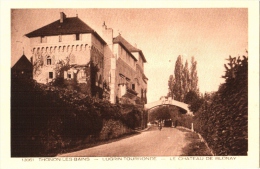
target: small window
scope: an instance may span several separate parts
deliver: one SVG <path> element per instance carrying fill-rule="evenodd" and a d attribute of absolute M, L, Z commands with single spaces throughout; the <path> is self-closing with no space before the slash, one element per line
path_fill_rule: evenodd
<path fill-rule="evenodd" d="M 72 79 L 70 78 L 72 77 L 70 72 L 68 72 L 67 77 L 68 79 Z"/>
<path fill-rule="evenodd" d="M 49 78 L 52 79 L 53 77 L 53 72 L 49 72 Z"/>
<path fill-rule="evenodd" d="M 135 84 L 132 84 L 132 89 L 135 90 Z"/>
<path fill-rule="evenodd" d="M 47 40 L 46 36 L 41 36 L 41 43 L 46 43 L 47 41 Z"/>
<path fill-rule="evenodd" d="M 47 59 L 47 65 L 51 65 L 51 59 Z"/>
<path fill-rule="evenodd" d="M 76 34 L 76 40 L 80 40 L 80 34 Z"/>
<path fill-rule="evenodd" d="M 63 36 L 59 35 L 59 42 L 62 42 L 62 37 Z"/>

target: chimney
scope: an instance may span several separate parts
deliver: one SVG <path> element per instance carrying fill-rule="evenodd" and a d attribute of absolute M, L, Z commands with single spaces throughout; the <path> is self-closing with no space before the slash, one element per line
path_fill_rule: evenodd
<path fill-rule="evenodd" d="M 60 23 L 63 23 L 66 18 L 66 17 L 65 13 L 61 12 L 60 13 Z"/>
<path fill-rule="evenodd" d="M 105 21 L 102 26 L 103 27 L 102 34 L 103 32 L 103 37 L 102 38 L 106 41 L 108 45 L 112 45 L 113 43 L 113 29 L 111 28 L 107 28 L 107 24 L 106 26 Z"/>

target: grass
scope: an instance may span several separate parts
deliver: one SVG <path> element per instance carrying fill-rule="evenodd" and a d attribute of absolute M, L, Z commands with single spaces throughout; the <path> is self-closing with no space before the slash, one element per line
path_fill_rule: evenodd
<path fill-rule="evenodd" d="M 187 130 L 183 129 L 179 129 L 180 131 L 185 132 L 186 132 L 185 137 L 185 139 L 189 141 L 191 143 L 188 143 L 182 150 L 183 152 L 182 156 L 212 156 L 209 149 L 207 147 L 203 141 L 202 143 L 197 133 L 191 132 Z"/>

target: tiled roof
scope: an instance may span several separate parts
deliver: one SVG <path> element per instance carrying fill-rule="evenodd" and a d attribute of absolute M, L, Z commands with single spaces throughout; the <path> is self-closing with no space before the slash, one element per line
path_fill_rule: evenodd
<path fill-rule="evenodd" d="M 120 35 L 119 35 L 113 39 L 113 42 L 116 43 L 120 43 L 124 45 L 130 52 L 138 52 L 140 53 L 142 58 L 144 62 L 147 62 L 142 52 L 143 51 L 133 46 L 128 42 Z"/>
<path fill-rule="evenodd" d="M 22 55 L 21 57 L 15 64 L 12 68 L 12 70 L 32 70 L 33 68 L 32 64 L 31 63 L 25 55 Z"/>
<path fill-rule="evenodd" d="M 49 24 L 31 32 L 25 35 L 30 38 L 31 37 L 45 36 L 58 35 L 70 34 L 83 33 L 91 33 L 95 35 L 98 39 L 102 41 L 103 44 L 106 44 L 106 42 L 90 27 L 80 19 L 77 17 L 69 17 L 71 18 L 66 18 L 61 24 L 59 19 Z"/>

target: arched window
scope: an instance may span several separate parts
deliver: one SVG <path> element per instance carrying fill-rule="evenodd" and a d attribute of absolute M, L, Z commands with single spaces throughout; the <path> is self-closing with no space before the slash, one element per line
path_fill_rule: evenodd
<path fill-rule="evenodd" d="M 47 56 L 47 65 L 51 65 L 52 64 L 52 60 L 50 56 Z"/>

